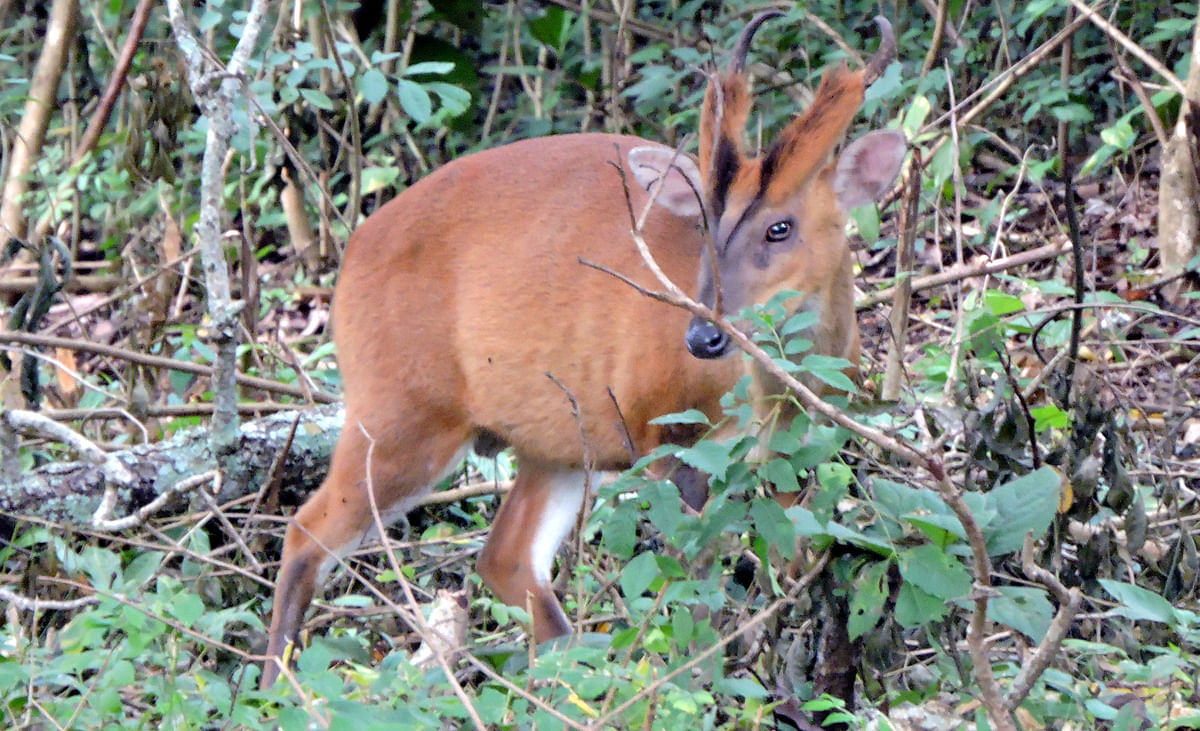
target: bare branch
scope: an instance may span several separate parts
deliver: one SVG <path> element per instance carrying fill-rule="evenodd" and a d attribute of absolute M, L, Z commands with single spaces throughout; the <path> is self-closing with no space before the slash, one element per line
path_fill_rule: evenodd
<path fill-rule="evenodd" d="M 1130 52 L 1160 76 L 1182 96 L 1187 97 L 1186 89 L 1182 81 L 1161 62 L 1101 16 L 1091 7 L 1080 0 L 1070 0 L 1071 4 L 1080 11 L 1081 15 L 1104 32 L 1110 38 Z"/>

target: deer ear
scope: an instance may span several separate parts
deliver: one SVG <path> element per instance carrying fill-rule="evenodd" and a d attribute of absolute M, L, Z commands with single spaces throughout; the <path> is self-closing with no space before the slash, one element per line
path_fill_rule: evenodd
<path fill-rule="evenodd" d="M 833 186 L 841 208 L 846 211 L 856 206 L 879 200 L 892 185 L 898 175 L 906 153 L 907 143 L 903 133 L 893 130 L 880 130 L 866 134 L 850 143 L 841 154 L 837 163 Z"/>
<path fill-rule="evenodd" d="M 671 148 L 663 146 L 643 146 L 634 148 L 628 152 L 628 166 L 639 185 L 654 195 L 656 203 L 680 217 L 698 217 L 702 211 L 700 196 L 703 186 L 698 168 L 690 157 Z"/>

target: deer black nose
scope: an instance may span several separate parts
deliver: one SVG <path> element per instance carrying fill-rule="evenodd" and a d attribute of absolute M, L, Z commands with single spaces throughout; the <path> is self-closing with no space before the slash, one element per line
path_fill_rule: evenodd
<path fill-rule="evenodd" d="M 694 318 L 689 326 L 686 335 L 686 342 L 688 350 L 693 356 L 703 359 L 713 359 L 722 357 L 730 351 L 730 337 L 710 322 L 696 318 Z"/>

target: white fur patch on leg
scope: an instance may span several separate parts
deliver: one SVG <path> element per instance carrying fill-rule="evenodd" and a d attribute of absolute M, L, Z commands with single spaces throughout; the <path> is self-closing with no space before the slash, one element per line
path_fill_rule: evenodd
<path fill-rule="evenodd" d="M 543 511 L 543 519 L 535 528 L 535 533 L 530 545 L 530 563 L 535 580 L 541 584 L 548 584 L 554 559 L 563 541 L 577 522 L 584 495 L 585 472 L 572 470 L 559 473 L 552 478 L 553 486 Z"/>

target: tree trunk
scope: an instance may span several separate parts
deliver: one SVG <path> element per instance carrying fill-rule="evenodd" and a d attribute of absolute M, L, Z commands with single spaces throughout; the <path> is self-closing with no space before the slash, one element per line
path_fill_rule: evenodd
<path fill-rule="evenodd" d="M 1178 275 L 1200 251 L 1200 211 L 1198 207 L 1197 156 L 1197 125 L 1200 120 L 1200 21 L 1194 28 L 1192 55 L 1186 85 L 1186 96 L 1163 156 L 1159 201 L 1159 243 L 1163 275 Z M 1146 110 L 1152 115 L 1155 110 Z"/>
<path fill-rule="evenodd" d="M 26 222 L 21 199 L 29 188 L 29 174 L 40 154 L 51 115 L 57 106 L 57 90 L 74 37 L 77 12 L 77 0 L 54 0 L 49 17 L 44 47 L 33 74 L 22 120 L 13 141 L 9 167 L 0 203 L 0 232 L 5 244 L 10 237 L 25 238 Z"/>

